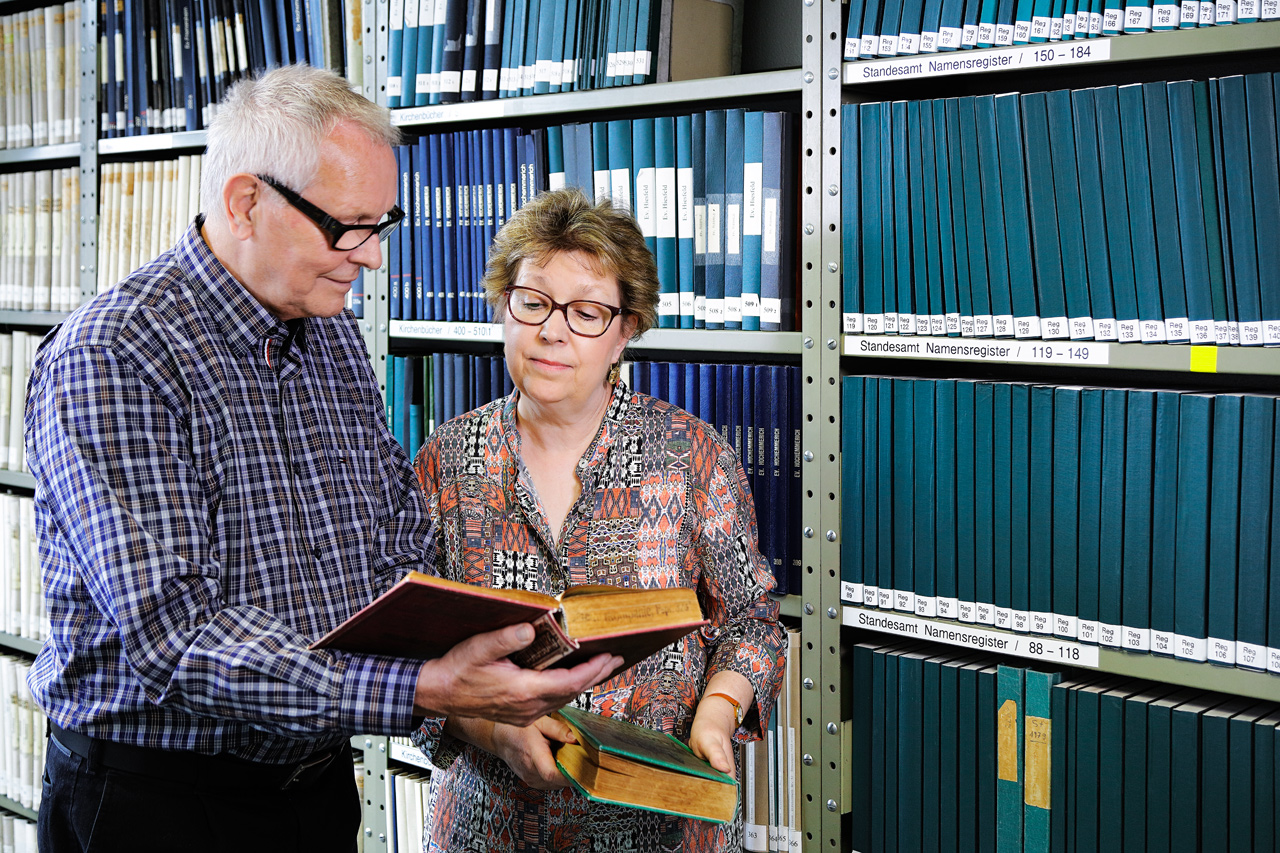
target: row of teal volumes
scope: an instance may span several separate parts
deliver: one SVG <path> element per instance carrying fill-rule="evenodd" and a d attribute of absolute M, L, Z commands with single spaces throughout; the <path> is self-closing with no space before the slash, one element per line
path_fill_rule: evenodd
<path fill-rule="evenodd" d="M 795 216 L 794 177 L 797 170 L 794 114 L 731 108 L 682 115 L 578 123 L 548 128 L 550 186 L 577 186 L 592 198 L 609 197 L 634 213 L 656 262 L 661 293 L 658 309 L 659 327 L 779 331 L 795 329 Z"/>
<path fill-rule="evenodd" d="M 1280 7 L 1255 0 L 1176 0 L 958 0 L 855 0 L 847 5 L 844 50 L 845 60 L 914 55 L 974 48 L 1021 45 L 1252 22 L 1280 17 Z"/>
<path fill-rule="evenodd" d="M 654 82 L 661 6 L 657 0 L 610 0 L 590 3 L 585 0 L 422 0 L 391 0 L 389 12 L 387 68 L 387 106 L 394 108 L 444 104 Z"/>
<path fill-rule="evenodd" d="M 843 380 L 842 447 L 842 577 L 848 598 L 862 605 L 1190 660 L 1280 673 L 1280 398 L 1265 394 L 1182 392 L 1005 382 L 849 376 Z"/>
<path fill-rule="evenodd" d="M 1196 81 L 1153 82 L 1072 90 L 845 105 L 842 115 L 843 320 L 845 332 L 1233 345 L 1280 345 L 1280 246 L 1268 230 L 1280 216 L 1280 158 L 1277 154 L 1276 87 L 1280 80 L 1266 72 Z"/>
<path fill-rule="evenodd" d="M 855 644 L 850 661 L 853 701 L 849 754 L 852 782 L 852 849 L 860 853 L 981 850 L 1002 853 L 1238 852 L 1275 853 L 1280 761 L 1280 704 L 1095 673 L 1044 671 L 1013 664 L 990 655 L 920 643 L 896 642 Z"/>

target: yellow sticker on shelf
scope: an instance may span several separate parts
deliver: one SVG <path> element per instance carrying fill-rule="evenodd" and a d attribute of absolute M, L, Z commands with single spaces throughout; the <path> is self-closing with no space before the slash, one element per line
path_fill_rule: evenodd
<path fill-rule="evenodd" d="M 1196 372 L 1217 373 L 1218 346 L 1192 346 L 1190 350 L 1190 372 Z"/>

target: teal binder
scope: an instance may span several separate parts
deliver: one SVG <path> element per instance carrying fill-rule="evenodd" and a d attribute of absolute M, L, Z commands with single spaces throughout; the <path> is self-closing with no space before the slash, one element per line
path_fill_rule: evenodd
<path fill-rule="evenodd" d="M 954 476 L 955 480 L 955 613 L 948 616 L 963 622 L 973 623 L 975 600 L 975 567 L 977 499 L 980 493 L 985 501 L 989 499 L 989 493 L 977 492 L 975 461 L 975 391 L 977 383 L 969 381 L 954 382 L 955 412 Z M 940 577 L 940 597 L 943 585 Z"/>
<path fill-rule="evenodd" d="M 1233 291 L 1229 292 L 1229 300 L 1233 294 L 1237 313 L 1241 345 L 1256 346 L 1263 343 L 1259 260 L 1255 232 L 1255 216 L 1252 172 L 1241 168 L 1225 168 L 1224 180 L 1227 223 L 1226 232 L 1229 236 Z M 1218 125 L 1221 135 L 1222 163 L 1252 163 L 1252 142 L 1246 98 L 1247 78 L 1235 75 L 1216 79 L 1220 115 Z"/>
<path fill-rule="evenodd" d="M 1203 745 L 1200 741 L 1203 714 L 1224 702 L 1224 696 L 1207 694 L 1199 698 L 1183 703 L 1172 710 L 1171 729 L 1170 849 L 1176 853 L 1191 853 L 1200 849 L 1201 813 L 1201 798 L 1212 795 L 1202 788 Z"/>
<path fill-rule="evenodd" d="M 1015 567 L 1026 573 L 1026 500 L 1028 495 L 1026 443 L 1029 432 L 1029 395 L 1027 385 L 997 382 L 992 388 L 992 415 L 993 437 L 991 446 L 993 535 L 992 539 L 990 580 L 984 585 L 981 564 L 979 568 L 979 590 L 989 592 L 986 600 L 991 607 L 991 617 L 996 627 L 1009 630 L 1013 627 L 1013 585 L 1012 574 Z M 1021 466 L 1015 462 L 1017 446 L 1022 445 Z M 1015 517 L 1016 506 L 1021 497 L 1022 520 Z"/>
<path fill-rule="evenodd" d="M 1126 184 L 1126 156 L 1120 132 L 1120 112 L 1117 86 L 1104 86 L 1093 89 L 1098 131 L 1098 148 L 1102 178 L 1103 200 L 1112 288 L 1117 324 L 1117 339 L 1121 342 L 1136 342 L 1142 340 L 1138 320 L 1139 314 Z"/>
<path fill-rule="evenodd" d="M 1156 392 L 1155 436 L 1153 447 L 1153 483 L 1150 579 L 1150 608 L 1151 650 L 1154 654 L 1175 655 L 1176 582 L 1179 489 L 1184 481 L 1179 467 L 1182 460 L 1180 430 L 1180 393 Z"/>
<path fill-rule="evenodd" d="M 1099 444 L 1087 444 L 1084 414 L 1085 389 L 1070 387 L 1053 388 L 1052 467 L 1052 585 L 1051 609 L 1053 616 L 1052 632 L 1057 636 L 1073 640 L 1077 638 L 1079 617 L 1080 549 L 1085 538 L 1082 528 L 1082 508 L 1085 490 L 1097 489 L 1085 480 L 1085 466 L 1097 464 Z M 1101 391 L 1093 388 L 1092 398 L 1100 401 Z M 1096 411 L 1100 423 L 1100 405 Z"/>
<path fill-rule="evenodd" d="M 743 172 L 741 270 L 741 303 L 742 307 L 741 326 L 744 330 L 760 330 L 762 317 L 761 282 L 763 255 L 763 234 L 765 210 L 764 187 L 764 114 L 758 111 L 746 111 L 743 116 Z"/>
<path fill-rule="evenodd" d="M 996 853 L 1021 853 L 1024 849 L 1023 827 L 1024 749 L 1024 670 L 1019 667 L 1000 664 L 997 670 L 996 723 L 997 727 L 996 786 Z"/>
<path fill-rule="evenodd" d="M 1126 411 L 1124 475 L 1123 554 L 1121 629 L 1114 645 L 1134 651 L 1150 652 L 1153 512 L 1155 493 L 1155 396 L 1152 392 L 1135 390 L 1127 392 Z M 1107 630 L 1106 607 L 1101 612 L 1101 643 L 1110 646 Z M 1105 586 L 1100 588 L 1100 600 L 1106 601 Z M 1169 535 L 1167 528 L 1160 535 Z"/>
<path fill-rule="evenodd" d="M 1055 795 L 1051 784 L 1053 768 L 1052 752 L 1057 739 L 1064 737 L 1061 729 L 1055 730 L 1056 721 L 1052 715 L 1052 700 L 1053 686 L 1061 680 L 1061 673 L 1026 669 L 1024 678 L 1023 761 L 1023 781 L 1022 802 L 1018 804 L 1022 811 L 1022 845 L 1020 849 L 1026 853 L 1050 853 L 1050 815 Z"/>
<path fill-rule="evenodd" d="M 745 161 L 745 109 L 726 109 L 725 114 L 725 151 L 724 170 L 725 202 L 723 212 L 724 262 L 724 329 L 743 329 L 743 200 Z"/>
<path fill-rule="evenodd" d="M 1277 151 L 1277 121 L 1276 98 L 1280 88 L 1273 73 L 1254 73 L 1245 76 L 1246 97 L 1249 117 L 1249 136 L 1250 164 L 1253 183 L 1262 330 L 1264 345 L 1280 345 L 1280 249 L 1270 224 L 1280 220 L 1280 155 Z"/>
<path fill-rule="evenodd" d="M 1015 611 L 1029 611 L 1028 631 L 1039 634 L 1052 634 L 1054 630 L 1055 550 L 1054 535 L 1059 498 L 1055 493 L 1059 449 L 1067 453 L 1070 444 L 1078 440 L 1078 398 L 1073 391 L 1069 401 L 1072 410 L 1066 416 L 1075 422 L 1069 435 L 1061 444 L 1056 434 L 1057 406 L 1065 400 L 1053 386 L 1037 384 L 1030 388 L 1030 422 L 1027 477 L 1026 527 L 1027 557 L 1025 573 L 1019 572 L 1015 558 L 1013 577 Z M 1074 565 L 1063 574 L 1074 588 Z M 1075 597 L 1073 588 L 1069 607 L 1074 611 Z M 1073 489 L 1070 500 L 1075 501 L 1076 493 Z M 1021 514 L 1015 505 L 1015 519 Z M 1018 588 L 1025 582 L 1025 593 Z"/>
<path fill-rule="evenodd" d="M 1033 464 L 1045 468 L 1045 461 L 1039 450 L 1050 440 L 1051 417 L 1046 417 L 1046 407 L 1051 414 L 1051 391 L 1048 386 L 1016 383 L 1011 386 L 1010 422 L 1010 512 L 1009 607 L 1011 624 L 1005 626 L 1021 632 L 1031 631 L 1031 576 L 1033 571 L 1039 572 L 1042 567 L 1033 564 L 1039 559 L 1042 546 L 1039 530 L 1034 527 L 1041 522 L 1040 507 L 1033 507 L 1032 503 L 1046 495 L 1048 486 L 1033 482 Z M 997 627 L 1002 627 L 1000 605 L 997 600 Z M 1040 632 L 1047 632 L 1047 624 L 1040 624 Z"/>
<path fill-rule="evenodd" d="M 1179 406 L 1177 444 L 1178 448 L 1176 509 L 1176 535 L 1174 581 L 1174 656 L 1196 661 L 1205 661 L 1206 620 L 1210 545 L 1211 494 L 1211 451 L 1219 447 L 1216 433 L 1214 396 L 1205 394 L 1183 394 Z M 1234 428 L 1238 448 L 1239 416 L 1224 425 L 1223 433 L 1229 435 Z"/>
<path fill-rule="evenodd" d="M 1032 237 L 1034 244 L 1034 268 L 1042 318 L 1042 333 L 1045 339 L 1069 337 L 1068 319 L 1063 281 L 1063 268 L 1054 183 L 1056 164 L 1050 142 L 1046 97 L 1044 93 L 1030 93 L 1022 96 L 1023 128 L 1026 144 L 1028 196 Z"/>
<path fill-rule="evenodd" d="M 1278 437 L 1275 428 L 1276 401 L 1273 397 L 1252 395 L 1243 397 L 1241 447 L 1239 466 L 1240 473 L 1236 619 L 1236 666 L 1253 670 L 1265 670 L 1267 655 L 1267 597 L 1258 593 L 1270 583 L 1268 564 L 1270 556 L 1268 544 L 1274 515 L 1280 508 L 1272 506 L 1272 485 L 1275 443 Z"/>
<path fill-rule="evenodd" d="M 1080 455 L 1078 498 L 1078 537 L 1076 543 L 1076 620 L 1074 626 L 1067 626 L 1068 634 L 1083 643 L 1097 644 L 1098 624 L 1100 552 L 1104 519 L 1110 522 L 1102 511 L 1103 467 L 1106 452 L 1104 424 L 1105 412 L 1105 390 L 1098 388 L 1085 388 L 1080 391 L 1080 414 L 1079 447 L 1085 449 Z M 1055 591 L 1055 614 L 1058 605 Z M 1055 510 L 1055 522 L 1059 516 Z"/>
<path fill-rule="evenodd" d="M 861 261 L 860 251 L 862 234 L 860 215 L 862 188 L 860 158 L 861 145 L 859 131 L 860 106 L 856 104 L 841 104 L 841 180 L 840 184 L 841 212 L 840 230 L 842 255 L 841 269 L 842 291 L 841 309 L 843 314 L 842 329 L 843 333 L 859 333 L 863 331 Z M 849 26 L 853 26 L 852 10 Z"/>
<path fill-rule="evenodd" d="M 936 534 L 933 544 L 934 593 L 936 597 L 936 616 L 955 620 L 958 615 L 956 580 L 957 517 L 956 492 L 957 459 L 956 452 L 957 415 L 956 404 L 958 383 L 947 381 L 932 383 L 934 396 L 935 483 L 932 513 L 934 518 Z"/>
<path fill-rule="evenodd" d="M 1125 727 L 1125 709 L 1139 690 L 1147 686 L 1147 682 L 1129 681 L 1099 694 L 1099 755 L 1098 840 L 1097 847 L 1098 853 L 1121 853 L 1123 846 L 1124 799 L 1126 792 L 1126 745 L 1129 737 Z"/>
<path fill-rule="evenodd" d="M 864 510 L 863 502 L 864 394 L 864 378 L 859 376 L 845 376 L 841 384 L 841 522 L 843 531 L 861 530 Z M 847 536 L 842 539 L 840 552 L 841 568 L 841 599 L 861 606 L 863 593 L 863 557 L 860 537 Z"/>
<path fill-rule="evenodd" d="M 1097 600 L 1096 615 L 1092 630 L 1085 617 L 1083 602 L 1089 594 L 1084 589 L 1083 569 L 1079 588 L 1082 601 L 1080 639 L 1115 647 L 1121 646 L 1123 570 L 1124 564 L 1128 485 L 1126 478 L 1128 459 L 1126 452 L 1127 392 L 1122 389 L 1105 389 L 1103 393 L 1103 417 L 1101 446 L 1101 488 L 1099 513 L 1097 585 L 1091 594 Z"/>
<path fill-rule="evenodd" d="M 931 319 L 935 311 L 941 316 L 940 306 L 931 304 L 931 284 L 936 284 L 937 278 L 929 262 L 928 253 L 929 239 L 927 235 L 926 214 L 930 204 L 924 186 L 920 117 L 922 102 L 914 100 L 907 102 L 907 155 L 911 248 L 910 278 L 915 310 L 914 334 L 927 335 L 932 334 Z"/>
<path fill-rule="evenodd" d="M 1092 215 L 1082 216 L 1080 234 L 1083 240 L 1087 297 L 1090 306 L 1094 340 L 1112 341 L 1117 339 L 1116 314 L 1111 289 L 1111 274 L 1107 243 L 1108 237 L 1105 216 L 1097 214 L 1104 209 L 1103 185 L 1099 156 L 1097 116 L 1093 89 L 1071 91 L 1072 123 L 1074 127 L 1080 212 L 1089 211 Z"/>
<path fill-rule="evenodd" d="M 1219 393 L 1212 398 L 1212 425 L 1211 434 L 1212 456 L 1209 507 L 1209 548 L 1206 584 L 1207 608 L 1205 624 L 1205 654 L 1210 663 L 1232 667 L 1236 662 L 1237 610 L 1237 580 L 1241 527 L 1241 503 L 1244 401 L 1249 398 L 1239 394 Z"/>
<path fill-rule="evenodd" d="M 1157 249 L 1157 260 L 1166 340 L 1171 343 L 1186 343 L 1190 341 L 1190 333 L 1185 280 L 1182 261 L 1182 230 L 1180 226 L 1174 171 L 1171 167 L 1174 158 L 1171 135 L 1168 84 L 1159 81 L 1143 84 L 1143 99 L 1145 107 L 1146 133 L 1150 168 L 1155 240 Z"/>
<path fill-rule="evenodd" d="M 989 279 L 986 247 L 987 235 L 984 220 L 982 182 L 984 177 L 979 170 L 979 146 L 975 115 L 975 97 L 965 97 L 957 100 L 961 154 L 959 162 L 963 179 L 970 293 L 973 310 L 975 336 L 988 337 L 993 334 L 991 300 L 988 284 Z M 998 211 L 990 211 L 993 219 Z"/>
<path fill-rule="evenodd" d="M 945 333 L 949 336 L 959 336 L 961 311 L 958 294 L 957 269 L 960 260 L 956 242 L 957 232 L 952 211 L 950 154 L 945 99 L 933 99 L 931 105 L 933 129 L 934 179 L 938 248 Z"/>
<path fill-rule="evenodd" d="M 654 180 L 653 216 L 656 248 L 655 254 L 660 292 L 658 324 L 660 328 L 677 328 L 680 323 L 680 273 L 677 237 L 680 203 L 677 180 L 675 118 L 668 116 L 661 116 L 652 120 L 650 126 L 653 132 Z M 643 131 L 641 120 L 635 120 L 634 129 L 637 141 Z M 641 182 L 637 175 L 637 188 Z"/>
<path fill-rule="evenodd" d="M 1094 338 L 1092 311 L 1089 296 L 1084 239 L 1084 210 L 1081 203 L 1071 91 L 1056 90 L 1046 93 L 1046 105 L 1048 116 L 1048 134 L 1051 141 L 1052 158 L 1055 168 L 1055 197 L 1068 333 L 1072 340 L 1085 340 Z"/>
<path fill-rule="evenodd" d="M 981 179 L 982 202 L 984 211 L 985 236 L 993 336 L 1010 337 L 1014 335 L 1013 320 L 1014 316 L 1012 295 L 1010 288 L 1010 258 L 1005 231 L 1004 202 L 1001 192 L 1002 179 L 995 103 L 997 96 L 981 95 L 974 98 L 974 115 Z M 1007 102 L 1010 96 L 998 96 Z"/>
<path fill-rule="evenodd" d="M 1032 232 L 1028 217 L 1028 199 L 1029 159 L 1033 156 L 1031 150 L 1024 145 L 1020 114 L 1020 97 L 1014 93 L 995 96 L 995 106 L 1001 180 L 1001 207 L 1005 224 L 1008 259 L 1011 310 L 1014 327 L 1013 332 L 1017 338 L 1062 337 L 1055 334 L 1048 334 L 1043 320 L 1045 304 L 1037 298 L 1037 284 L 1033 267 Z"/>
<path fill-rule="evenodd" d="M 880 334 L 884 333 L 883 268 L 881 257 L 882 239 L 881 235 L 882 221 L 880 178 L 880 139 L 879 128 L 881 112 L 886 105 L 879 102 L 856 104 L 858 113 L 859 143 L 858 151 L 860 226 L 858 235 L 854 237 L 861 247 L 860 289 L 864 332 L 868 334 Z"/>
<path fill-rule="evenodd" d="M 893 569 L 894 609 L 908 613 L 915 613 L 915 600 L 914 505 L 916 501 L 914 470 L 916 453 L 914 431 L 917 425 L 914 414 L 914 383 L 927 380 L 895 379 L 892 386 L 894 439 L 892 472 L 893 510 Z"/>
<path fill-rule="evenodd" d="M 959 330 L 960 336 L 974 336 L 975 329 L 968 248 L 969 229 L 964 177 L 962 135 L 960 131 L 960 98 L 948 98 L 943 101 L 944 127 L 949 167 L 948 172 L 951 209 L 953 222 L 951 245 L 955 246 L 956 284 Z M 944 187 L 940 183 L 940 194 Z M 981 272 L 985 277 L 985 266 Z"/>
<path fill-rule="evenodd" d="M 974 387 L 974 526 L 973 621 L 979 624 L 995 625 L 996 587 L 1001 586 L 1003 598 L 1007 599 L 1009 539 L 1008 469 L 1009 447 L 1009 384 L 980 382 Z"/>
<path fill-rule="evenodd" d="M 913 256 L 912 211 L 916 206 L 910 178 L 909 159 L 911 151 L 908 132 L 908 101 L 895 101 L 890 104 L 890 130 L 892 165 L 893 216 L 892 220 L 894 280 L 896 294 L 897 332 L 901 335 L 916 334 L 916 315 L 922 310 L 927 312 L 927 306 L 915 306 L 913 281 L 911 273 Z"/>
<path fill-rule="evenodd" d="M 878 607 L 885 609 L 894 609 L 896 600 L 896 593 L 894 573 L 896 548 L 894 508 L 895 492 L 895 441 L 899 440 L 896 430 L 894 400 L 894 379 L 881 377 L 877 381 L 877 405 L 879 416 L 877 424 L 877 446 L 879 458 L 879 469 L 884 475 L 877 478 L 877 547 Z"/>
<path fill-rule="evenodd" d="M 1176 81 L 1167 84 L 1173 181 L 1180 241 L 1182 270 L 1186 293 L 1189 343 L 1201 345 L 1212 345 L 1216 342 L 1205 205 L 1201 185 L 1196 123 L 1195 95 L 1191 81 Z"/>
<path fill-rule="evenodd" d="M 863 401 L 864 419 L 860 461 L 863 487 L 861 499 L 862 513 L 860 527 L 850 528 L 861 533 L 857 545 L 861 551 L 863 594 L 862 604 L 869 607 L 879 607 L 879 583 L 878 568 L 879 548 L 878 537 L 879 525 L 878 508 L 881 459 L 878 447 L 880 424 L 878 401 L 879 397 L 879 380 L 866 378 L 863 387 Z"/>
<path fill-rule="evenodd" d="M 1145 122 L 1144 92 L 1141 83 L 1119 86 L 1118 93 L 1122 142 L 1125 155 L 1125 176 L 1130 230 L 1141 338 L 1144 343 L 1163 342 L 1166 338 L 1157 254 L 1152 196 L 1152 185 Z"/>
<path fill-rule="evenodd" d="M 912 402 L 911 423 L 914 445 L 914 456 L 912 463 L 914 475 L 912 532 L 914 536 L 912 568 L 912 588 L 914 592 L 914 611 L 917 616 L 931 618 L 937 616 L 936 567 L 935 553 L 937 468 L 940 460 L 935 429 L 936 382 L 928 379 L 912 380 Z"/>
<path fill-rule="evenodd" d="M 675 143 L 676 159 L 675 182 L 677 269 L 677 324 L 679 328 L 688 329 L 694 328 L 695 321 L 694 302 L 694 291 L 696 252 L 696 219 L 698 207 L 695 192 L 694 163 L 693 120 L 692 115 L 680 115 L 675 118 Z M 705 216 L 705 199 L 702 206 L 702 215 Z"/>

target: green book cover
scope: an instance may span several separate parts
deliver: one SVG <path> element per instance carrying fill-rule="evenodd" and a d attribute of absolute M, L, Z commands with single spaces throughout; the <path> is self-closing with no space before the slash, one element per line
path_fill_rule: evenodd
<path fill-rule="evenodd" d="M 1139 691 L 1150 686 L 1148 682 L 1134 680 L 1099 694 L 1099 754 L 1098 837 L 1097 850 L 1101 853 L 1120 853 L 1123 849 L 1123 833 L 1126 757 L 1125 750 L 1128 734 L 1125 725 L 1125 707 Z"/>
<path fill-rule="evenodd" d="M 997 853 L 1020 853 L 1023 849 L 1024 719 L 1024 669 L 1000 664 L 997 673 L 996 723 L 997 727 L 997 762 L 996 847 Z"/>
<path fill-rule="evenodd" d="M 556 752 L 557 765 L 578 790 L 589 799 L 717 822 L 732 820 L 738 799 L 737 781 L 694 754 L 690 748 L 669 734 L 649 729 L 621 719 L 605 717 L 572 707 L 566 707 L 557 713 L 573 728 L 579 743 L 561 745 Z"/>
<path fill-rule="evenodd" d="M 1050 815 L 1053 797 L 1051 784 L 1053 768 L 1052 764 L 1054 721 L 1052 714 L 1052 687 L 1061 681 L 1061 673 L 1048 673 L 1030 669 L 1025 671 L 1024 680 L 1022 782 L 1022 849 L 1026 853 L 1050 853 Z"/>

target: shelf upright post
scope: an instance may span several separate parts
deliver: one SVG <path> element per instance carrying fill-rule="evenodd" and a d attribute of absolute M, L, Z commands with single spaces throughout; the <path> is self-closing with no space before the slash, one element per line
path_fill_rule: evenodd
<path fill-rule="evenodd" d="M 77 130 L 80 147 L 79 166 L 79 198 L 80 204 L 79 235 L 79 283 L 80 303 L 86 301 L 97 293 L 97 237 L 99 196 L 98 191 L 99 174 L 98 161 L 99 112 L 97 71 L 98 55 L 98 31 L 97 4 L 81 4 L 80 16 L 79 51 L 79 78 L 77 92 L 80 102 L 80 121 Z"/>
<path fill-rule="evenodd" d="M 839 27 L 842 9 L 840 0 L 802 0 L 802 30 L 801 203 L 800 314 L 802 334 L 801 371 L 803 414 L 801 460 L 803 534 L 801 600 L 801 781 L 804 849 L 809 853 L 836 853 L 845 849 L 842 837 L 842 704 L 839 584 L 839 387 L 840 355 L 839 112 L 841 76 Z"/>

